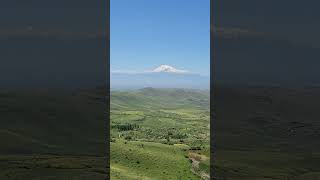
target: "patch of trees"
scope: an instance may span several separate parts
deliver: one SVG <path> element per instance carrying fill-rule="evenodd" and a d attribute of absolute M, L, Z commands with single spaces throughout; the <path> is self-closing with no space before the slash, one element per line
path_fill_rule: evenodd
<path fill-rule="evenodd" d="M 128 123 L 124 124 L 118 124 L 112 125 L 112 128 L 115 128 L 119 130 L 120 131 L 127 131 L 134 130 L 139 128 L 139 125 L 135 124 Z"/>
<path fill-rule="evenodd" d="M 126 135 L 124 139 L 129 141 L 132 140 L 132 136 L 128 135 L 127 136 Z M 125 144 L 127 144 L 126 141 Z"/>
<path fill-rule="evenodd" d="M 177 139 L 184 139 L 188 137 L 188 135 L 186 133 L 182 134 L 183 133 L 179 133 L 171 135 L 172 138 Z"/>
<path fill-rule="evenodd" d="M 201 150 L 201 147 L 199 146 L 193 146 L 195 147 L 190 147 L 189 151 L 190 150 Z"/>
<path fill-rule="evenodd" d="M 180 133 L 179 130 L 174 129 L 176 128 L 172 128 L 172 130 L 168 131 L 167 135 L 168 133 L 168 137 L 169 136 L 174 139 L 184 139 L 188 137 L 189 136 L 185 133 Z"/>

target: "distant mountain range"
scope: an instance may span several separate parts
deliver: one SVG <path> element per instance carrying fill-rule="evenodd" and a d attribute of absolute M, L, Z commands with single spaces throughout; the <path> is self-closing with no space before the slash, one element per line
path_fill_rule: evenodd
<path fill-rule="evenodd" d="M 193 108 L 208 109 L 209 111 L 210 105 L 210 91 L 206 90 L 201 90 L 179 89 L 171 89 L 173 88 L 168 89 L 162 88 L 163 89 L 151 88 L 142 88 L 142 89 L 123 91 L 112 91 L 110 96 L 111 100 L 111 110 L 124 110 L 141 109 L 145 110 L 150 109 L 176 108 Z"/>
<path fill-rule="evenodd" d="M 159 88 L 177 88 L 200 89 L 209 89 L 210 81 L 210 77 L 198 74 L 194 74 L 184 70 L 177 69 L 171 66 L 167 65 L 161 65 L 153 70 L 137 73 L 115 72 L 111 72 L 111 89 L 136 89 L 148 87 Z"/>

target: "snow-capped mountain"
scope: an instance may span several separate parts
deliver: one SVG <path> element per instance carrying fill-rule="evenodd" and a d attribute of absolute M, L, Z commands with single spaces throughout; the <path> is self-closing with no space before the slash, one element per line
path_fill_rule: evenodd
<path fill-rule="evenodd" d="M 156 68 L 153 70 L 151 71 L 154 72 L 161 72 L 176 73 L 186 73 L 189 71 L 177 69 L 171 66 L 167 65 L 160 65 L 160 66 Z"/>
<path fill-rule="evenodd" d="M 160 65 L 160 66 L 150 71 L 139 72 L 135 73 L 129 72 L 127 73 L 123 71 L 118 71 L 111 73 L 111 88 L 115 89 L 146 88 L 144 87 L 163 88 L 179 88 L 202 89 L 209 89 L 210 79 L 208 76 L 203 76 L 198 74 L 190 73 L 189 71 L 178 69 L 168 65 Z"/>

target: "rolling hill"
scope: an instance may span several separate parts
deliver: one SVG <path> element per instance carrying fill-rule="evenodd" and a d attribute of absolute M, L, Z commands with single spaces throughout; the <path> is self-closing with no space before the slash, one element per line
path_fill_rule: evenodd
<path fill-rule="evenodd" d="M 166 108 L 185 107 L 200 108 L 209 109 L 209 95 L 210 97 L 209 91 L 205 90 L 178 89 L 169 89 L 161 88 L 163 89 L 147 87 L 149 88 L 143 88 L 143 89 L 127 91 L 111 91 L 111 108 L 114 109 L 118 107 L 118 106 L 130 109 L 139 108 L 137 109 L 150 108 L 154 109 L 159 108 Z"/>
<path fill-rule="evenodd" d="M 209 91 L 205 90 L 144 88 L 143 89 L 133 90 L 111 91 L 111 122 L 110 126 L 111 144 L 111 179 L 202 179 L 208 179 L 209 175 L 210 149 L 210 136 L 209 131 L 210 127 L 209 114 L 210 110 L 209 101 Z"/>

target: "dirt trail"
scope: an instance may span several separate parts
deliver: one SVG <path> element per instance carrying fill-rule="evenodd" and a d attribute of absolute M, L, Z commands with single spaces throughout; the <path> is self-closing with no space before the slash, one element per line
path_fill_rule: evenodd
<path fill-rule="evenodd" d="M 192 167 L 191 171 L 195 174 L 201 177 L 201 179 L 206 180 L 210 180 L 210 175 L 200 170 L 199 167 L 200 161 L 197 160 L 193 158 L 189 158 L 192 162 Z"/>

